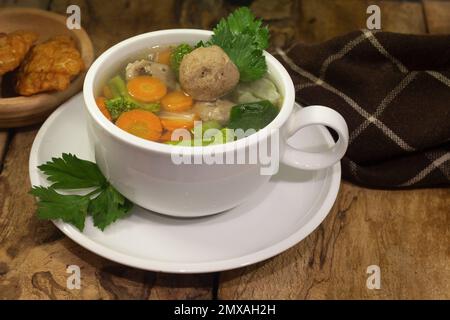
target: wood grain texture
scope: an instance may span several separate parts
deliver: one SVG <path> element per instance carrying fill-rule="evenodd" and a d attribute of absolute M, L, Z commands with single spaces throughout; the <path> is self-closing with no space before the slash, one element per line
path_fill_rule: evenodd
<path fill-rule="evenodd" d="M 450 33 L 450 1 L 447 1 L 425 0 L 423 4 L 426 17 L 426 21 L 428 26 L 429 32 L 439 34 L 446 34 Z"/>
<path fill-rule="evenodd" d="M 178 26 L 178 14 L 177 1 L 173 0 L 157 1 L 158 0 L 108 1 L 107 5 L 104 0 L 59 0 L 51 2 L 50 9 L 55 12 L 65 14 L 67 6 L 72 4 L 80 6 L 82 14 L 81 19 L 81 23 L 91 37 L 93 43 L 97 53 L 101 53 L 114 44 L 129 37 L 143 33 L 160 29 L 166 29 Z"/>
<path fill-rule="evenodd" d="M 381 10 L 381 25 L 383 31 L 403 33 L 421 34 L 426 32 L 426 26 L 421 2 L 395 2 L 386 0 L 388 1 L 368 1 L 368 4 L 377 4 Z"/>
<path fill-rule="evenodd" d="M 343 182 L 336 204 L 323 224 L 304 241 L 277 257 L 252 267 L 221 273 L 218 295 L 219 299 L 389 299 L 445 299 L 450 297 L 450 249 L 448 245 L 450 238 L 450 190 L 387 191 L 369 190 Z M 365 27 L 367 4 L 380 5 L 383 31 L 414 33 L 425 33 L 427 29 L 421 3 L 386 1 L 332 1 L 323 0 L 315 1 L 302 0 L 299 4 L 299 20 L 296 39 L 307 42 L 319 42 L 353 30 Z M 381 290 L 370 290 L 366 288 L 367 268 L 371 265 L 378 265 L 381 269 Z"/>
<path fill-rule="evenodd" d="M 271 1 L 265 0 L 256 0 L 251 3 L 251 8 L 254 13 L 268 23 L 271 37 L 270 42 L 271 47 L 270 50 L 276 47 L 286 47 L 293 43 L 296 39 L 297 31 L 297 24 L 299 23 L 298 14 L 298 2 L 290 0 Z"/>
<path fill-rule="evenodd" d="M 38 220 L 35 215 L 35 201 L 28 193 L 30 186 L 28 174 L 28 159 L 31 146 L 38 128 L 32 128 L 17 132 L 12 139 L 0 180 L 0 299 L 159 299 L 163 298 L 182 299 L 212 299 L 213 274 L 197 275 L 175 275 L 171 276 L 129 268 L 109 261 L 89 252 L 65 237 L 51 222 Z M 65 272 L 68 265 L 78 265 L 81 269 L 81 290 L 67 290 L 66 282 L 69 275 Z"/>
<path fill-rule="evenodd" d="M 321 42 L 346 33 L 366 27 L 366 21 L 367 17 L 366 13 L 367 5 L 365 1 L 357 0 L 338 0 L 334 1 L 320 0 L 315 1 L 305 0 L 299 0 L 297 30 L 297 39 L 304 42 L 311 43 Z"/>
<path fill-rule="evenodd" d="M 7 145 L 8 141 L 9 133 L 7 130 L 0 130 L 0 171 L 1 173 L 3 163 L 3 159 L 5 155 L 7 149 Z"/>
<path fill-rule="evenodd" d="M 52 0 L 0 0 L 0 7 L 31 7 L 36 8 L 47 9 L 51 1 Z"/>
<path fill-rule="evenodd" d="M 382 1 L 370 0 L 366 1 L 362 0 L 336 0 L 332 1 L 324 0 L 299 0 L 297 26 L 297 38 L 301 41 L 313 43 L 324 41 L 332 38 L 355 30 L 367 28 L 366 24 L 368 16 L 366 12 L 368 6 L 372 4 L 378 5 L 381 10 L 381 26 L 383 31 L 406 33 L 414 33 L 418 34 L 426 32 L 425 21 L 423 15 L 422 4 L 419 2 Z"/>

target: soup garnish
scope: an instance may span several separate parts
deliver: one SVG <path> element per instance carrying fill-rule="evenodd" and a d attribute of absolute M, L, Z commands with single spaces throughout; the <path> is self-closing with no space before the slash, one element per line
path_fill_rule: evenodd
<path fill-rule="evenodd" d="M 124 70 L 119 70 L 116 76 L 109 80 L 103 88 L 102 96 L 97 97 L 97 103 L 100 110 L 106 117 L 120 128 L 143 139 L 174 145 L 207 145 L 225 143 L 241 138 L 241 136 L 231 134 L 233 130 L 240 129 L 244 131 L 255 132 L 265 127 L 277 116 L 281 102 L 281 97 L 275 85 L 269 76 L 263 50 L 268 48 L 269 32 L 267 27 L 263 27 L 261 20 L 256 19 L 249 9 L 244 7 L 238 9 L 227 18 L 220 21 L 209 41 L 197 43 L 195 46 L 185 43 L 153 48 L 147 52 L 147 58 L 129 62 Z M 173 134 L 179 130 L 185 130 L 184 134 Z"/>
<path fill-rule="evenodd" d="M 72 154 L 63 153 L 60 157 L 54 158 L 38 167 L 41 172 L 46 175 L 51 186 L 47 187 L 34 185 L 30 193 L 39 198 L 37 209 L 37 215 L 39 219 L 46 220 L 54 220 L 59 219 L 71 224 L 81 231 L 83 231 L 85 226 L 85 221 L 88 215 L 92 216 L 93 225 L 103 231 L 108 226 L 118 220 L 127 217 L 134 204 L 127 199 L 113 187 L 102 173 L 96 163 L 81 159 Z M 84 190 L 84 195 L 65 194 L 59 193 L 60 190 Z"/>

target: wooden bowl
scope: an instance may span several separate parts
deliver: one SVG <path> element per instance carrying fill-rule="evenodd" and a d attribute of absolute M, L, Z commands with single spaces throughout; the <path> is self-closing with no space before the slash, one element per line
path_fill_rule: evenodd
<path fill-rule="evenodd" d="M 66 17 L 50 12 L 37 9 L 23 8 L 8 8 L 4 9 L 0 9 L 0 32 L 4 32 L 8 33 L 18 30 L 25 30 L 36 31 L 40 36 L 38 43 L 46 40 L 53 36 L 60 35 L 70 35 L 76 42 L 77 46 L 80 51 L 86 67 L 85 71 L 81 73 L 73 80 L 68 88 L 63 91 L 38 94 L 28 97 L 21 96 L 6 98 L 0 98 L 0 128 L 8 128 L 26 126 L 44 121 L 49 114 L 58 106 L 63 102 L 81 90 L 86 72 L 88 68 L 92 63 L 94 58 L 94 52 L 92 42 L 84 29 L 76 30 L 69 30 L 66 26 Z"/>

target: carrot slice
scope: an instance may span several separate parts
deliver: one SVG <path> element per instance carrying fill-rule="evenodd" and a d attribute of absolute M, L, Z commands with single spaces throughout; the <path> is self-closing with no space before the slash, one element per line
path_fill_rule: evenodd
<path fill-rule="evenodd" d="M 161 104 L 164 110 L 171 112 L 182 112 L 191 109 L 192 105 L 193 105 L 193 101 L 192 97 L 181 91 L 175 91 L 168 93 L 165 97 L 161 99 Z"/>
<path fill-rule="evenodd" d="M 106 106 L 106 99 L 103 97 L 100 97 L 96 98 L 96 103 L 98 107 L 104 116 L 110 121 L 112 121 L 112 118 L 110 113 Z"/>
<path fill-rule="evenodd" d="M 171 49 L 167 49 L 167 50 L 162 51 L 157 54 L 156 62 L 163 64 L 169 65 L 170 63 L 170 58 L 172 51 Z"/>
<path fill-rule="evenodd" d="M 122 129 L 136 136 L 149 140 L 153 141 L 157 141 L 160 139 L 162 132 L 162 127 L 160 119 L 153 113 L 151 112 L 139 109 L 135 109 L 127 112 L 122 113 L 116 122 L 116 125 Z"/>
<path fill-rule="evenodd" d="M 167 87 L 162 81 L 157 78 L 150 76 L 139 76 L 130 80 L 127 84 L 127 89 L 129 94 L 134 98 L 140 101 L 145 102 L 154 102 L 158 101 L 166 95 L 167 91 Z"/>
<path fill-rule="evenodd" d="M 183 120 L 165 119 L 161 119 L 162 126 L 167 130 L 172 131 L 183 128 L 186 129 L 192 129 L 194 126 L 194 122 L 192 121 Z"/>

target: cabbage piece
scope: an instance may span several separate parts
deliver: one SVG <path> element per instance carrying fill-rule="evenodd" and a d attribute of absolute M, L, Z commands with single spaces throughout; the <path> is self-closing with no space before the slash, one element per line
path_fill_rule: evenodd
<path fill-rule="evenodd" d="M 265 77 L 255 81 L 248 83 L 240 83 L 230 95 L 230 99 L 239 104 L 257 102 L 257 101 L 266 100 L 270 101 L 273 105 L 278 105 L 281 99 L 281 95 L 279 93 L 277 88 L 273 82 L 266 76 Z"/>
<path fill-rule="evenodd" d="M 161 111 L 158 115 L 161 119 L 174 120 L 185 121 L 187 122 L 194 121 L 196 117 L 196 114 L 188 111 L 184 112 L 177 112 Z"/>

